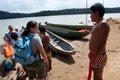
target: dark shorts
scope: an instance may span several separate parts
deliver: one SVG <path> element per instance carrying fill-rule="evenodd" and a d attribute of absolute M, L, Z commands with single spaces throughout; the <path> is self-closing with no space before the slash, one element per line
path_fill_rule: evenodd
<path fill-rule="evenodd" d="M 26 69 L 28 73 L 29 78 L 32 79 L 36 77 L 36 74 L 39 79 L 46 78 L 47 74 L 46 69 L 46 65 L 42 59 L 40 60 L 35 61 L 33 64 L 32 64 L 28 66 L 25 66 Z"/>

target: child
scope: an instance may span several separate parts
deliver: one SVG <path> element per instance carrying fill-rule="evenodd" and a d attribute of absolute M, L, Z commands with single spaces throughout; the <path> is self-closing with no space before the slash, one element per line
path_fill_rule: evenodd
<path fill-rule="evenodd" d="M 51 51 L 49 46 L 50 44 L 50 38 L 46 31 L 45 27 L 39 26 L 39 29 L 42 39 L 43 46 L 46 52 L 48 60 L 50 65 L 49 70 L 49 72 L 52 68 L 52 64 L 51 66 L 52 63 L 51 56 Z"/>

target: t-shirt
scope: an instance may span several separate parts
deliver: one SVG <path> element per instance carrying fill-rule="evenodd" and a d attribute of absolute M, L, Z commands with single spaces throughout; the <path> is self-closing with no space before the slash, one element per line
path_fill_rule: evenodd
<path fill-rule="evenodd" d="M 7 38 L 9 40 L 9 44 L 13 46 L 14 46 L 15 42 L 11 37 L 11 33 L 9 32 L 5 33 L 4 39 L 5 38 Z"/>
<path fill-rule="evenodd" d="M 40 47 L 44 47 L 43 46 L 41 39 L 38 34 L 35 34 L 35 35 L 31 40 L 32 49 L 33 53 L 37 53 L 38 54 L 34 56 L 38 59 L 39 57 L 38 53 L 39 54 L 38 48 L 39 50 Z"/>

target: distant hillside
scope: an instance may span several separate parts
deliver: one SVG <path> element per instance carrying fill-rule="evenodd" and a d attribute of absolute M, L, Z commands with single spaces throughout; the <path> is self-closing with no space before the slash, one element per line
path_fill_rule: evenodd
<path fill-rule="evenodd" d="M 88 9 L 86 10 L 85 8 L 81 9 L 77 9 L 73 8 L 75 9 L 67 9 L 61 10 L 47 11 L 42 11 L 35 13 L 28 13 L 30 14 L 26 13 L 11 13 L 3 11 L 0 11 L 0 19 L 6 19 L 17 18 L 30 17 L 42 16 L 46 16 L 57 15 L 64 15 L 77 14 L 83 14 L 90 13 L 90 9 Z M 106 9 L 106 13 L 120 13 L 120 7 L 116 8 L 104 8 Z"/>

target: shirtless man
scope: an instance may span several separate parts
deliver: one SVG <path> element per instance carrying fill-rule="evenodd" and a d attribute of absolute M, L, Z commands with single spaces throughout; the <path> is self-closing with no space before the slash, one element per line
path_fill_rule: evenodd
<path fill-rule="evenodd" d="M 109 25 L 108 24 L 104 19 L 103 21 L 103 15 L 104 17 L 105 10 L 102 4 L 98 3 L 97 3 L 93 5 L 92 5 L 90 9 L 91 11 L 91 21 L 95 22 L 95 24 L 91 32 L 91 38 L 89 43 L 89 47 L 90 51 L 89 56 L 90 61 L 89 72 L 90 74 L 90 68 L 92 73 L 92 69 L 93 71 L 94 80 L 104 80 L 102 79 L 103 69 L 105 65 L 107 60 L 106 49 L 106 44 L 108 36 L 110 29 Z M 89 78 L 87 79 L 90 80 Z M 87 76 L 89 77 L 91 76 Z"/>

